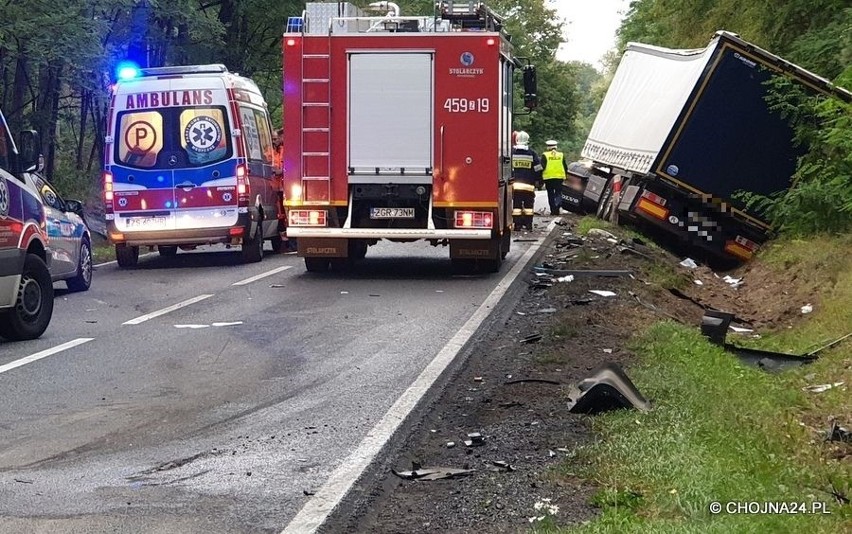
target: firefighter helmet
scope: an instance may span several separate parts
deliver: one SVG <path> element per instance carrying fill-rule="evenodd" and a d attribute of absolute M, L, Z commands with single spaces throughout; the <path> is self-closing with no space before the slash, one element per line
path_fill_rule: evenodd
<path fill-rule="evenodd" d="M 516 137 L 516 144 L 519 145 L 528 145 L 529 143 L 529 134 L 524 131 L 518 131 Z"/>

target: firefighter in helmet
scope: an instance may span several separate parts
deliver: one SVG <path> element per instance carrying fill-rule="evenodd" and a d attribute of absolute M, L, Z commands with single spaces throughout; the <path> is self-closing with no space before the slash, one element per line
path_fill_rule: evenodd
<path fill-rule="evenodd" d="M 543 171 L 542 175 L 548 195 L 548 201 L 551 215 L 559 215 L 560 213 L 562 184 L 566 177 L 568 165 L 563 153 L 558 150 L 557 141 L 549 139 L 546 143 L 547 150 L 542 153 L 542 161 Z"/>
<path fill-rule="evenodd" d="M 536 186 L 541 180 L 542 165 L 538 154 L 533 150 L 529 148 L 529 135 L 523 131 L 519 131 L 515 136 L 514 145 L 512 149 L 512 171 L 511 180 L 513 195 L 513 208 L 512 212 L 515 229 L 525 227 L 531 231 L 534 211 L 535 191 Z"/>

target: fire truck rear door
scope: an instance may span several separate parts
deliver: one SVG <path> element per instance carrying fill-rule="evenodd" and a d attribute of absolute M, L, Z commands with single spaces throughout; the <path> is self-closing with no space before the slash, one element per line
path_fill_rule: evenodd
<path fill-rule="evenodd" d="M 433 54 L 429 52 L 412 52 L 384 53 L 371 52 L 367 53 L 351 53 L 349 59 L 348 127 L 350 183 L 368 182 L 373 183 L 391 182 L 398 183 L 430 183 L 433 164 L 434 115 L 433 80 L 434 76 Z"/>

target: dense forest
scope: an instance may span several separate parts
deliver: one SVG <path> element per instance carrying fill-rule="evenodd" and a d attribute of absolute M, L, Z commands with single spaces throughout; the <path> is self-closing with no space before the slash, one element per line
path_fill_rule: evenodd
<path fill-rule="evenodd" d="M 11 0 L 0 5 L 0 19 L 5 23 L 0 35 L 0 104 L 13 130 L 33 128 L 41 132 L 47 173 L 61 189 L 79 194 L 97 188 L 108 93 L 117 63 L 129 58 L 144 66 L 223 63 L 231 70 L 253 78 L 265 92 L 273 117 L 280 117 L 281 93 L 281 37 L 288 17 L 301 14 L 305 2 L 290 0 L 73 0 L 57 3 L 44 0 Z M 619 46 L 634 41 L 676 48 L 703 47 L 718 28 L 733 31 L 750 41 L 842 85 L 852 88 L 852 7 L 847 0 L 637 0 L 632 3 L 619 32 Z M 554 0 L 493 0 L 487 4 L 506 17 L 506 25 L 518 54 L 531 60 L 538 68 L 540 106 L 533 114 L 517 116 L 517 127 L 528 130 L 535 141 L 553 137 L 560 139 L 569 154 L 576 157 L 606 88 L 608 73 L 600 73 L 591 65 L 556 61 L 555 52 L 570 28 L 555 15 Z M 813 155 L 810 176 L 834 173 L 833 192 L 840 192 L 841 213 L 852 214 L 852 193 L 846 192 L 852 163 L 848 109 L 828 110 L 834 129 L 824 135 L 803 131 L 802 138 L 819 141 L 822 152 Z M 404 15 L 432 14 L 433 0 L 397 0 Z M 609 73 L 616 67 L 619 55 L 617 49 L 608 56 Z M 365 6 L 369 0 L 352 0 L 355 5 Z M 826 191 L 819 188 L 808 197 L 819 196 Z"/>

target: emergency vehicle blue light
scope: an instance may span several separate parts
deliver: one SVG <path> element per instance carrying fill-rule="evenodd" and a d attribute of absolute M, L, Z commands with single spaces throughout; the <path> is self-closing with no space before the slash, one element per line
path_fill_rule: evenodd
<path fill-rule="evenodd" d="M 116 68 L 116 75 L 119 80 L 130 80 L 139 77 L 141 73 L 139 66 L 135 63 L 130 61 L 125 61 L 118 64 Z"/>
<path fill-rule="evenodd" d="M 165 204 L 166 209 L 167 208 L 171 208 L 172 207 L 172 203 L 171 201 L 167 201 Z"/>
<path fill-rule="evenodd" d="M 161 183 L 165 181 L 165 179 L 163 175 L 158 175 L 156 179 L 157 179 L 157 181 Z"/>

